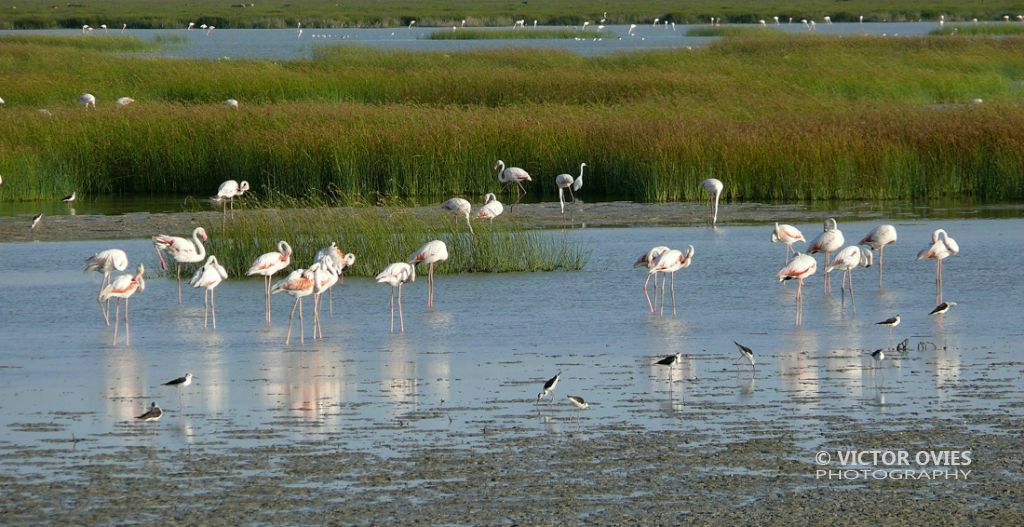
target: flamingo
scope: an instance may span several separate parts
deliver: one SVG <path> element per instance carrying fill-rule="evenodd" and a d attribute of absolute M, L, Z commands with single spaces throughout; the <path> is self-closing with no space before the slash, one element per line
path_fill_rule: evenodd
<path fill-rule="evenodd" d="M 223 212 L 226 216 L 227 207 L 229 201 L 233 212 L 233 204 L 234 198 L 242 196 L 250 187 L 248 182 L 244 180 L 240 183 L 234 180 L 226 180 L 219 187 L 216 195 L 210 200 L 215 203 L 223 203 Z"/>
<path fill-rule="evenodd" d="M 637 25 L 635 24 L 631 24 L 627 33 L 629 37 L 630 36 L 634 36 Z"/>
<path fill-rule="evenodd" d="M 288 243 L 284 241 L 279 241 L 277 247 L 279 251 L 265 253 L 258 257 L 247 271 L 246 276 L 259 275 L 264 276 L 265 286 L 265 298 L 266 302 L 265 317 L 267 324 L 271 324 L 271 312 L 270 308 L 271 296 L 271 277 L 279 271 L 290 265 L 290 261 L 292 253 L 292 249 Z"/>
<path fill-rule="evenodd" d="M 89 93 L 82 93 L 77 100 L 79 104 L 83 106 L 87 109 L 91 108 L 96 109 L 96 97 Z"/>
<path fill-rule="evenodd" d="M 131 104 L 135 102 L 133 98 L 125 96 L 126 97 L 121 97 L 117 99 L 115 103 L 117 108 L 122 108 Z"/>
<path fill-rule="evenodd" d="M 877 227 L 860 240 L 859 245 L 869 245 L 872 251 L 877 250 L 879 253 L 878 259 L 879 285 L 881 288 L 882 282 L 882 276 L 884 249 L 886 245 L 897 242 L 897 232 L 894 226 L 886 224 Z"/>
<path fill-rule="evenodd" d="M 204 328 L 207 327 L 209 311 L 212 305 L 212 314 L 213 328 L 216 329 L 216 311 L 214 291 L 221 281 L 227 279 L 228 275 L 225 268 L 218 263 L 216 256 L 210 255 L 207 259 L 203 267 L 199 268 L 190 281 L 190 285 L 194 288 L 204 288 Z"/>
<path fill-rule="evenodd" d="M 207 233 L 203 227 L 196 227 L 193 232 L 191 241 L 184 238 L 161 235 L 154 236 L 152 240 L 163 270 L 168 270 L 163 255 L 165 251 L 176 261 L 178 289 L 178 303 L 182 304 L 181 279 L 181 263 L 195 263 L 203 261 L 206 256 L 205 248 L 199 240 L 208 241 Z"/>
<path fill-rule="evenodd" d="M 304 345 L 304 322 L 302 310 L 302 298 L 313 293 L 314 287 L 314 275 L 315 269 L 295 269 L 287 277 L 274 284 L 270 290 L 271 295 L 282 292 L 287 293 L 295 298 L 289 321 L 288 331 L 286 339 L 286 345 L 290 344 L 290 338 L 292 330 L 292 322 L 294 318 L 296 307 L 298 308 L 300 319 L 300 340 Z"/>
<path fill-rule="evenodd" d="M 504 208 L 501 202 L 497 200 L 496 196 L 492 193 L 489 193 L 484 196 L 485 203 L 478 211 L 477 217 L 489 219 L 492 224 L 494 218 L 502 214 Z"/>
<path fill-rule="evenodd" d="M 959 252 L 959 246 L 953 238 L 949 237 L 944 229 L 936 229 L 931 236 L 931 243 L 917 254 L 917 259 L 932 259 L 936 260 L 936 304 L 942 303 L 942 260 Z"/>
<path fill-rule="evenodd" d="M 191 31 L 195 25 L 195 23 L 190 21 L 186 29 L 189 31 Z"/>
<path fill-rule="evenodd" d="M 470 223 L 471 204 L 467 199 L 456 197 L 454 197 L 447 200 L 440 205 L 442 209 L 451 213 L 464 216 L 465 218 L 471 234 L 473 233 L 472 227 Z"/>
<path fill-rule="evenodd" d="M 787 247 L 785 258 L 785 262 L 789 263 L 789 254 L 791 251 L 795 252 L 792 246 L 796 241 L 806 242 L 802 233 L 796 228 L 791 225 L 785 224 L 780 224 L 776 222 L 771 237 L 771 243 L 784 243 Z"/>
<path fill-rule="evenodd" d="M 336 242 L 332 242 L 330 246 L 321 249 L 316 253 L 315 261 L 330 260 L 332 266 L 340 283 L 344 283 L 344 269 L 352 266 L 355 262 L 355 255 L 350 253 L 346 254 L 338 248 Z M 329 294 L 329 316 L 333 317 L 333 288 L 328 288 Z"/>
<path fill-rule="evenodd" d="M 796 296 L 798 302 L 802 300 L 802 287 L 805 279 L 815 273 L 817 269 L 817 262 L 813 257 L 803 253 L 797 252 L 795 257 L 776 274 L 780 282 L 792 279 L 798 279 L 798 286 Z"/>
<path fill-rule="evenodd" d="M 674 279 L 675 273 L 681 269 L 688 268 L 691 263 L 695 251 L 693 246 L 689 245 L 686 254 L 678 250 L 670 250 L 663 253 L 659 256 L 657 262 L 648 270 L 649 276 L 658 273 L 662 273 L 663 277 L 662 289 L 661 314 L 664 315 L 664 301 L 665 293 L 664 274 L 671 274 L 671 287 L 673 302 L 673 316 L 676 312 L 675 301 L 675 290 Z"/>
<path fill-rule="evenodd" d="M 704 180 L 701 184 L 703 188 L 708 194 L 708 200 L 709 214 L 711 217 L 713 227 L 717 222 L 717 217 L 719 198 L 724 187 L 724 184 L 718 179 L 714 178 L 710 178 Z M 714 200 L 712 204 L 712 196 Z"/>
<path fill-rule="evenodd" d="M 107 301 L 111 298 L 115 298 L 115 327 L 113 341 L 116 346 L 118 331 L 119 304 L 116 300 L 120 299 L 124 299 L 124 308 L 125 344 L 130 346 L 130 331 L 128 317 L 128 302 L 131 296 L 136 292 L 141 292 L 145 290 L 144 271 L 144 265 L 140 263 L 135 274 L 125 274 L 119 275 L 115 278 L 105 287 L 101 291 L 98 297 L 98 301 L 102 303 Z"/>
<path fill-rule="evenodd" d="M 517 197 L 516 203 L 518 203 L 522 196 L 527 193 L 522 183 L 524 181 L 532 181 L 531 176 L 524 170 L 518 167 L 506 167 L 505 163 L 499 159 L 492 169 L 498 170 L 498 179 L 500 183 L 507 185 L 514 184 L 518 186 Z"/>
<path fill-rule="evenodd" d="M 389 265 L 379 274 L 375 277 L 376 283 L 386 283 L 392 287 L 391 298 L 391 334 L 394 330 L 395 287 L 398 291 L 398 306 L 400 322 L 400 331 L 404 334 L 404 319 L 401 300 L 401 289 L 403 284 L 415 281 L 415 267 L 405 262 L 397 262 Z"/>
<path fill-rule="evenodd" d="M 320 307 L 321 303 L 320 299 L 324 291 L 332 291 L 333 286 L 337 283 L 340 272 L 335 265 L 333 258 L 329 256 L 326 256 L 317 260 L 315 264 L 309 268 L 313 272 L 314 290 L 313 288 L 314 304 L 314 332 L 313 336 L 314 340 L 318 339 L 323 339 L 322 323 L 320 317 Z"/>
<path fill-rule="evenodd" d="M 100 287 L 101 292 L 109 282 L 112 271 L 124 271 L 128 265 L 128 258 L 125 252 L 119 249 L 108 249 L 95 254 L 91 257 L 86 259 L 85 272 L 93 271 L 102 273 L 103 277 Z M 109 302 L 100 303 L 100 305 L 106 325 L 109 326 Z"/>
<path fill-rule="evenodd" d="M 851 300 L 853 300 L 854 290 L 853 291 L 852 271 L 858 267 L 870 267 L 873 262 L 873 252 L 858 245 L 856 246 L 849 246 L 839 251 L 825 269 L 826 274 L 835 269 L 839 269 L 843 270 L 843 275 L 841 287 L 841 293 L 845 301 L 845 288 L 848 278 L 851 294 Z"/>
<path fill-rule="evenodd" d="M 649 270 L 654 266 L 661 255 L 670 249 L 666 246 L 656 246 L 640 256 L 634 263 L 634 268 L 643 267 Z M 654 274 L 649 272 L 643 286 L 644 293 L 649 305 L 650 312 L 654 313 L 654 306 L 657 302 L 658 294 L 658 282 L 656 279 L 654 284 L 655 292 L 655 299 L 653 304 L 646 287 Z"/>
<path fill-rule="evenodd" d="M 556 185 L 558 188 L 559 199 L 560 201 L 561 213 L 564 214 L 564 200 L 563 195 L 564 189 L 569 189 L 573 202 L 575 202 L 573 191 L 578 191 L 582 188 L 583 182 L 583 170 L 587 165 L 585 162 L 580 164 L 580 174 L 578 178 L 574 179 L 571 175 L 564 173 L 556 176 Z"/>
<path fill-rule="evenodd" d="M 822 233 L 812 241 L 809 247 L 808 254 L 824 253 L 823 261 L 823 265 L 828 265 L 830 253 L 836 251 L 842 247 L 845 242 L 842 232 L 838 229 L 836 219 L 830 218 L 824 222 L 824 229 Z M 830 286 L 829 273 L 824 273 L 824 289 L 826 294 L 830 292 Z"/>
<path fill-rule="evenodd" d="M 225 100 L 223 104 L 233 109 L 238 110 L 239 108 L 239 101 L 235 99 L 231 98 Z"/>
<path fill-rule="evenodd" d="M 449 255 L 446 244 L 440 240 L 434 240 L 429 242 L 410 255 L 406 262 L 413 265 L 424 264 L 428 264 L 428 291 L 427 308 L 433 307 L 434 289 L 434 267 L 435 263 L 443 262 L 447 260 Z"/>

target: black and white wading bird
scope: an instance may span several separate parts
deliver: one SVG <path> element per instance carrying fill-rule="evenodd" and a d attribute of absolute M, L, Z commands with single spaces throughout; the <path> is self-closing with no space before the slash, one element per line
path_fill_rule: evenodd
<path fill-rule="evenodd" d="M 740 359 L 745 359 L 750 365 L 752 372 L 755 365 L 755 358 L 752 349 L 739 343 L 734 340 L 734 343 L 738 349 L 741 355 Z"/>
<path fill-rule="evenodd" d="M 556 375 L 547 381 L 543 384 L 542 392 L 538 394 L 537 398 L 537 402 L 540 402 L 544 397 L 551 396 L 553 401 L 553 392 L 555 389 L 560 378 L 561 372 L 559 371 Z"/>
<path fill-rule="evenodd" d="M 893 328 L 897 326 L 901 323 L 901 316 L 898 314 L 893 317 L 887 319 L 876 323 L 876 325 L 881 325 L 889 327 L 889 333 L 891 338 Z"/>
<path fill-rule="evenodd" d="M 164 386 L 175 386 L 180 388 L 189 386 L 192 382 L 193 378 L 193 374 L 189 372 L 185 376 L 177 378 L 167 382 L 163 383 Z"/>
<path fill-rule="evenodd" d="M 661 365 L 671 367 L 681 362 L 682 357 L 681 353 L 675 353 L 677 354 L 667 356 L 655 362 L 656 365 Z"/>
<path fill-rule="evenodd" d="M 955 302 L 943 302 L 937 306 L 928 314 L 932 315 L 945 314 L 949 309 L 958 304 Z"/>
<path fill-rule="evenodd" d="M 76 192 L 73 191 L 70 195 L 68 195 L 63 198 L 62 197 L 62 202 L 72 204 L 76 199 Z"/>
<path fill-rule="evenodd" d="M 883 349 L 879 349 L 870 354 L 873 360 L 877 361 L 877 362 L 880 367 L 885 358 L 885 355 Z"/>
<path fill-rule="evenodd" d="M 577 419 L 579 422 L 580 411 L 589 408 L 589 403 L 585 401 L 582 397 L 573 395 L 568 395 L 567 397 L 570 401 L 577 409 Z"/>
<path fill-rule="evenodd" d="M 35 229 L 40 222 L 43 216 L 43 213 L 41 213 L 35 216 L 34 215 L 31 225 L 30 229 Z"/>
<path fill-rule="evenodd" d="M 158 421 L 164 413 L 160 408 L 155 402 L 152 402 L 149 410 L 141 415 L 137 416 L 136 418 L 144 421 Z"/>

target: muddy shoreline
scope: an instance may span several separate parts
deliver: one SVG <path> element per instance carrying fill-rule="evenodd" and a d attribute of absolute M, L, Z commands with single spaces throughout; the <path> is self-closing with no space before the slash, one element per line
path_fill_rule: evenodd
<path fill-rule="evenodd" d="M 31 215 L 0 217 L 0 242 L 51 241 L 111 239 L 143 239 L 156 234 L 185 232 L 197 225 L 214 225 L 222 220 L 221 213 L 213 211 L 158 213 L 137 212 L 120 215 L 46 215 L 37 229 L 29 229 Z M 508 209 L 499 221 L 515 222 L 529 228 L 544 229 L 590 227 L 685 226 L 707 224 L 707 209 L 699 203 L 648 204 L 619 201 L 611 202 L 567 204 L 566 215 L 559 214 L 558 203 L 520 204 L 513 212 Z M 1024 217 L 1024 204 L 985 205 L 955 208 L 901 205 L 891 206 L 868 203 L 846 203 L 840 212 L 823 210 L 806 204 L 731 203 L 722 205 L 719 212 L 719 225 L 768 223 L 776 221 L 790 223 L 819 223 L 831 215 L 841 217 L 840 221 L 879 219 L 890 221 L 930 218 Z M 400 209 L 420 216 L 441 218 L 445 215 L 435 206 L 418 206 Z M 394 213 L 399 208 L 377 207 L 382 214 Z M 260 214 L 256 211 L 238 211 L 238 214 Z M 339 207 L 342 212 L 353 208 Z"/>

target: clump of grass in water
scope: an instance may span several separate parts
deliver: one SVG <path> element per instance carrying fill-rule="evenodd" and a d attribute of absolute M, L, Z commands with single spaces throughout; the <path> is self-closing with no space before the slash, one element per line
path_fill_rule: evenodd
<path fill-rule="evenodd" d="M 436 40 L 482 40 L 486 39 L 505 40 L 534 39 L 575 39 L 612 38 L 618 36 L 613 33 L 605 31 L 593 31 L 562 29 L 542 29 L 527 28 L 523 29 L 475 29 L 439 30 L 426 35 L 425 39 Z"/>
<path fill-rule="evenodd" d="M 475 234 L 470 234 L 463 223 L 458 224 L 448 215 L 439 210 L 436 217 L 421 218 L 406 210 L 373 208 L 343 209 L 316 206 L 312 208 L 284 210 L 268 209 L 239 211 L 218 225 L 209 226 L 208 253 L 215 255 L 231 276 L 241 277 L 260 254 L 274 250 L 279 240 L 287 240 L 294 250 L 292 268 L 309 267 L 319 249 L 337 242 L 342 249 L 357 256 L 357 264 L 345 275 L 373 277 L 391 263 L 404 260 L 415 250 L 430 240 L 439 239 L 448 245 L 450 259 L 435 272 L 450 274 L 476 272 L 526 272 L 582 269 L 588 256 L 582 246 L 549 232 L 525 230 L 505 222 L 491 224 L 482 222 L 474 225 Z M 259 206 L 250 199 L 246 207 Z"/>
<path fill-rule="evenodd" d="M 697 37 L 745 37 L 754 36 L 767 37 L 771 36 L 778 37 L 784 37 L 786 34 L 776 29 L 764 27 L 734 26 L 705 26 L 703 27 L 695 27 L 687 29 L 686 36 Z"/>
<path fill-rule="evenodd" d="M 964 24 L 946 25 L 942 27 L 936 28 L 929 32 L 930 35 L 952 36 L 956 35 L 963 36 L 1019 36 L 1024 35 L 1024 25 L 1016 20 L 1015 23 L 1008 23 L 1002 22 L 978 24 Z"/>

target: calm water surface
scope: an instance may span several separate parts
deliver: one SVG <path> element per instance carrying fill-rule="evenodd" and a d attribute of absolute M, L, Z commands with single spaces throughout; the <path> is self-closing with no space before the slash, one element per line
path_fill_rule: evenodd
<path fill-rule="evenodd" d="M 604 30 L 618 36 L 599 40 L 548 39 L 506 40 L 426 40 L 426 34 L 451 29 L 429 27 L 327 29 L 304 28 L 301 38 L 295 29 L 218 29 L 207 35 L 203 30 L 128 30 L 123 33 L 151 41 L 158 35 L 177 35 L 186 39 L 179 45 L 173 45 L 156 54 L 169 56 L 203 58 L 256 58 L 279 59 L 309 58 L 317 45 L 356 45 L 392 49 L 431 51 L 450 51 L 515 47 L 535 47 L 571 50 L 584 55 L 592 55 L 623 51 L 666 49 L 705 45 L 718 37 L 686 37 L 686 27 L 702 27 L 678 25 L 675 31 L 665 26 L 638 25 L 633 37 L 628 36 L 629 25 L 609 25 Z M 935 22 L 910 23 L 854 23 L 818 24 L 817 31 L 822 34 L 848 35 L 857 34 L 904 36 L 924 35 L 938 26 Z M 82 31 L 74 29 L 55 30 L 2 30 L 0 35 L 10 34 L 81 35 Z M 771 27 L 790 32 L 807 32 L 806 28 L 797 20 L 791 24 L 785 23 Z M 108 34 L 121 34 L 119 30 L 112 30 Z M 98 35 L 102 32 L 97 30 L 91 34 Z"/>
<path fill-rule="evenodd" d="M 493 434 L 548 436 L 620 425 L 650 430 L 679 429 L 744 436 L 744 423 L 776 419 L 812 447 L 823 428 L 841 426 L 848 419 L 899 430 L 904 416 L 947 418 L 970 414 L 1021 415 L 1024 369 L 1019 358 L 1021 283 L 1015 274 L 1024 240 L 1024 220 L 942 220 L 963 251 L 944 265 L 945 298 L 961 303 L 946 315 L 932 318 L 934 263 L 914 261 L 936 222 L 897 222 L 900 240 L 886 252 L 885 290 L 880 290 L 874 268 L 855 272 L 856 306 L 822 294 L 820 273 L 807 281 L 802 327 L 795 326 L 794 286 L 773 281 L 783 258 L 782 246 L 768 243 L 769 227 L 585 229 L 560 233 L 585 244 L 593 252 L 583 272 L 439 276 L 436 309 L 424 309 L 426 286 L 422 278 L 405 289 L 406 335 L 388 334 L 388 288 L 365 279 L 350 279 L 336 291 L 334 319 L 325 316 L 326 341 L 284 344 L 290 298 L 274 296 L 274 327 L 263 326 L 261 281 L 231 279 L 218 287 L 218 330 L 202 329 L 202 293 L 186 289 L 184 306 L 175 304 L 175 282 L 153 276 L 131 302 L 132 346 L 113 346 L 94 299 L 100 276 L 80 273 L 83 259 L 98 250 L 119 246 L 152 270 L 158 265 L 148 241 L 0 244 L 0 317 L 4 339 L 0 352 L 0 448 L 41 447 L 80 438 L 79 450 L 141 445 L 215 453 L 250 444 L 284 445 L 344 432 L 345 447 L 388 455 L 413 445 L 481 445 Z M 696 246 L 694 264 L 677 276 L 678 316 L 649 315 L 640 287 L 645 275 L 630 264 L 651 245 Z M 873 370 L 869 352 L 910 337 L 911 351 Z M 559 370 L 564 373 L 553 404 L 533 404 L 542 381 Z M 734 339 L 753 347 L 758 356 L 757 372 L 736 367 Z M 157 425 L 134 421 L 153 400 L 167 412 Z M 674 351 L 684 353 L 684 363 L 671 372 L 650 363 Z M 578 420 L 564 396 L 578 394 L 594 403 Z M 196 383 L 182 391 L 159 385 L 190 370 Z M 875 224 L 839 223 L 848 240 L 857 240 Z M 898 313 L 904 317 L 893 338 L 873 323 Z M 3 457 L 4 472 L 31 471 L 39 466 Z M 798 224 L 810 238 L 821 227 Z M 61 478 L 59 468 L 42 475 Z"/>

